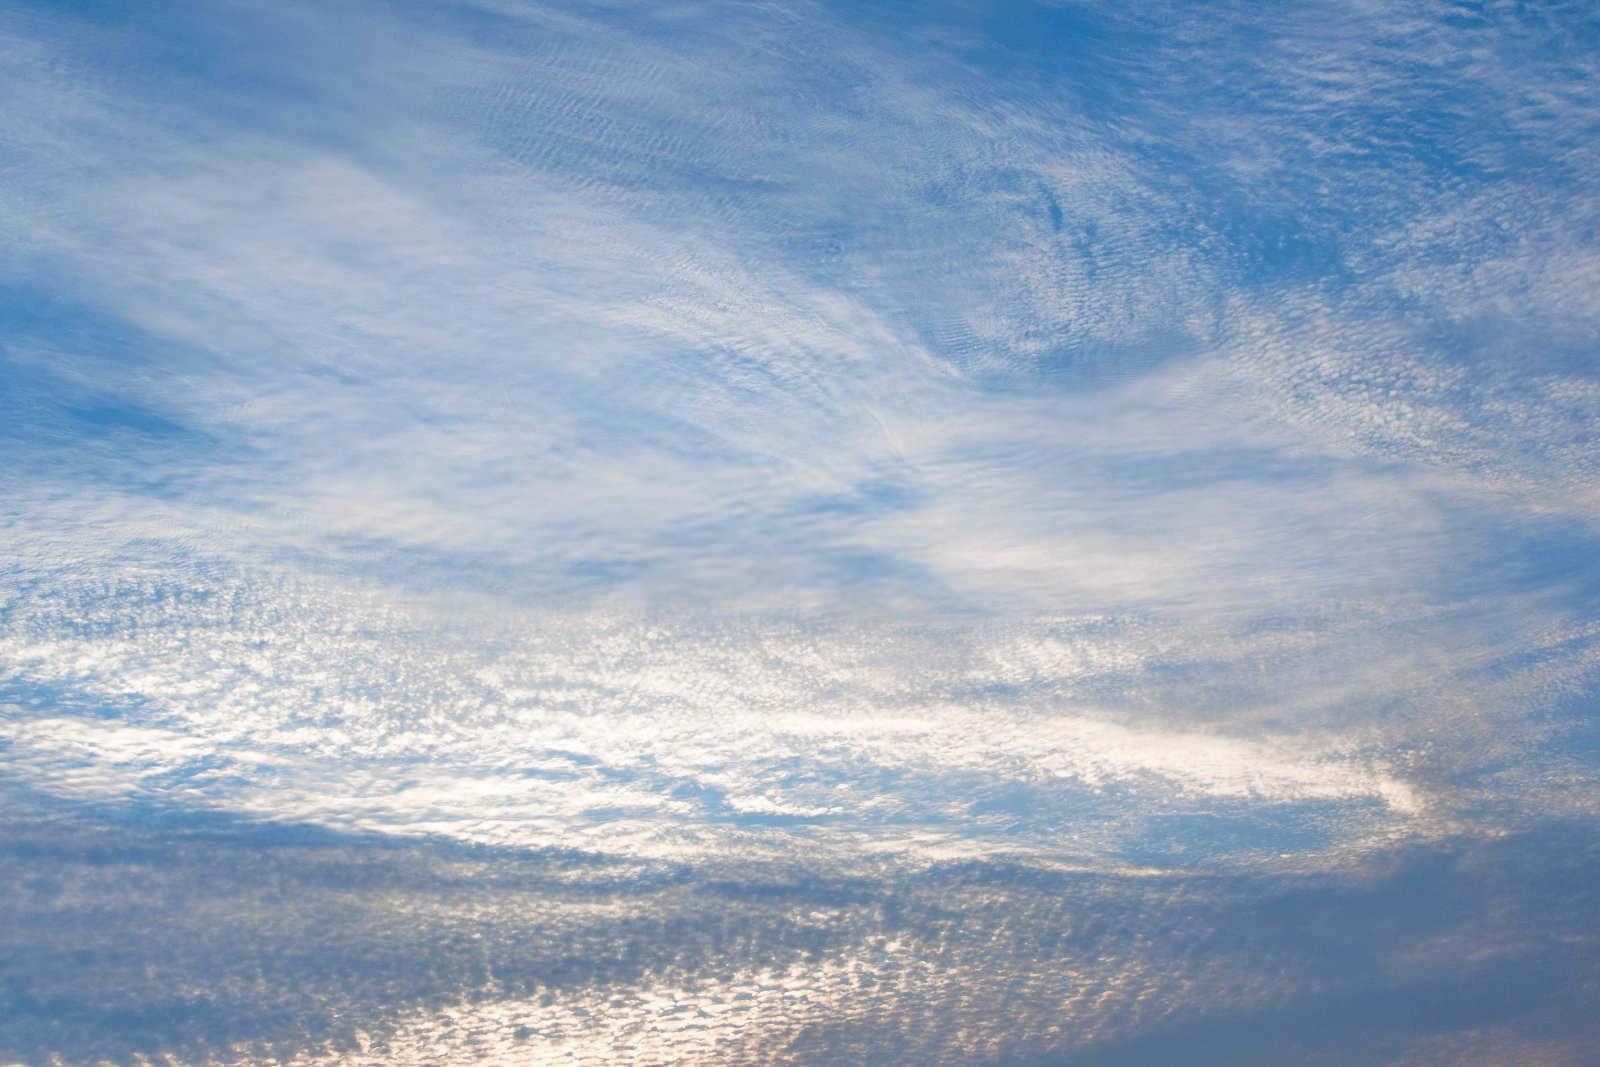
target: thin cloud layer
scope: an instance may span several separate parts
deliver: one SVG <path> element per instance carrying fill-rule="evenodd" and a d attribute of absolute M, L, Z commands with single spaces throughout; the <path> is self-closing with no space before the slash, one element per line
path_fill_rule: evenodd
<path fill-rule="evenodd" d="M 25 6 L 0 15 L 0 444 L 0 784 L 12 810 L 0 1057 L 29 1062 L 616 1062 L 1202 1062 L 1579 1063 L 1594 1042 L 1595 687 L 1600 680 L 1600 392 L 1598 23 L 1579 5 L 1354 4 L 1265 12 L 1256 5 L 947 4 L 937 8 L 493 3 L 155 5 L 114 11 Z"/>

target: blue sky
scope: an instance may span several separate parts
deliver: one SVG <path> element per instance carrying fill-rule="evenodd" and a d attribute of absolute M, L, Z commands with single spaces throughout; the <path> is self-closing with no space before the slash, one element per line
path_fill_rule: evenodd
<path fill-rule="evenodd" d="M 1597 1044 L 1600 636 L 1600 22 L 1585 4 L 594 4 L 356 3 L 16 4 L 0 20 L 0 801 L 0 1062 L 451 1062 L 1110 1063 L 1584 1064 Z"/>

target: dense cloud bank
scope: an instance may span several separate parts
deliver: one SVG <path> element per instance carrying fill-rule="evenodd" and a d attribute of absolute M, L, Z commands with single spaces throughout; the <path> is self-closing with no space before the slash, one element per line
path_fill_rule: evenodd
<path fill-rule="evenodd" d="M 1492 841 L 1446 840 L 1373 852 L 1338 874 L 1202 874 L 1063 869 L 999 860 L 821 869 L 812 864 L 627 864 L 596 855 L 363 839 L 306 827 L 245 827 L 223 820 L 19 810 L 6 831 L 2 1055 L 36 1063 L 57 1052 L 78 1063 L 171 1051 L 186 1059 L 339 1059 L 375 1063 L 549 1055 L 568 1050 L 582 1063 L 702 1057 L 727 1061 L 1076 1063 L 1452 1061 L 1513 1041 L 1575 1063 L 1597 1035 L 1589 1012 L 1600 978 L 1593 917 L 1599 844 L 1588 827 L 1563 825 Z"/>

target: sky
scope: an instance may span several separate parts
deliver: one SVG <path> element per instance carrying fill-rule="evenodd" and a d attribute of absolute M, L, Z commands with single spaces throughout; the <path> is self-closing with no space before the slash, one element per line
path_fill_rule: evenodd
<path fill-rule="evenodd" d="M 447 0 L 16 2 L 0 7 L 0 1064 L 1209 1064 L 1580 1065 L 1600 1062 L 1600 21 L 1588 2 L 783 2 Z"/>

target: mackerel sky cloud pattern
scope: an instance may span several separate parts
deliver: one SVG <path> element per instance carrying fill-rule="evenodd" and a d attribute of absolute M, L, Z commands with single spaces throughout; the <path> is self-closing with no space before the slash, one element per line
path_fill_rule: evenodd
<path fill-rule="evenodd" d="M 517 1 L 23 3 L 0 10 L 0 909 L 0 1064 L 1593 1064 L 1600 1037 L 1600 15 L 1587 3 L 538 3 Z"/>

